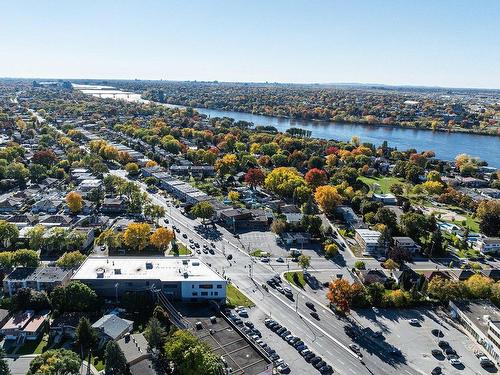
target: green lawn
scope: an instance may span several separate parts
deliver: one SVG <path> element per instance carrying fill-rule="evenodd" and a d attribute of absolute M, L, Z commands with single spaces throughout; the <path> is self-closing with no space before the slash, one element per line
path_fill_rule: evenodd
<path fill-rule="evenodd" d="M 92 356 L 91 361 L 93 365 L 96 369 L 97 371 L 101 371 L 104 370 L 105 366 L 104 361 L 101 357 L 96 357 Z"/>
<path fill-rule="evenodd" d="M 179 242 L 177 242 L 177 251 L 171 250 L 171 254 L 175 256 L 188 255 L 192 254 L 191 253 L 191 250 L 189 249 L 183 244 Z"/>
<path fill-rule="evenodd" d="M 292 284 L 300 288 L 304 287 L 306 283 L 304 279 L 303 272 L 288 272 L 284 274 L 286 280 Z"/>
<path fill-rule="evenodd" d="M 226 301 L 226 305 L 230 307 L 241 306 L 250 307 L 254 306 L 253 302 L 249 299 L 240 291 L 234 286 L 232 284 L 228 284 L 227 289 Z"/>
<path fill-rule="evenodd" d="M 383 193 L 389 193 L 390 191 L 390 187 L 395 184 L 403 182 L 403 180 L 398 178 L 392 177 L 370 177 L 361 176 L 361 177 L 357 178 L 369 186 L 371 191 L 373 191 L 373 184 L 377 183 L 380 187 L 380 191 Z"/>
<path fill-rule="evenodd" d="M 43 351 L 48 342 L 48 335 L 44 335 L 40 340 L 28 341 L 28 340 L 24 343 L 22 347 L 20 347 L 16 353 L 17 355 L 38 354 L 42 354 Z"/>

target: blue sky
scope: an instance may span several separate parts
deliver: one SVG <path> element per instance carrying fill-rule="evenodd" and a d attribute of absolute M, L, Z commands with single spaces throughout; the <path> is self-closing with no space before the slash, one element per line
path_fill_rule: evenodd
<path fill-rule="evenodd" d="M 19 77 L 98 78 L 294 82 L 347 82 L 500 88 L 500 0 L 341 0 L 262 0 L 108 1 L 104 0 L 3 1 L 0 7 L 0 77 Z"/>

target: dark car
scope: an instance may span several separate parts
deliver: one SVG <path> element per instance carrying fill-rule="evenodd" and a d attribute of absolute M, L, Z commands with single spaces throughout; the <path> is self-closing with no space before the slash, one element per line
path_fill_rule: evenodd
<path fill-rule="evenodd" d="M 227 260 L 232 260 L 233 259 L 233 255 L 231 254 L 230 253 L 227 257 Z"/>
<path fill-rule="evenodd" d="M 183 239 L 184 238 L 188 238 L 187 234 L 183 233 L 185 234 L 182 234 Z"/>
<path fill-rule="evenodd" d="M 320 373 L 323 374 L 329 374 L 333 372 L 333 370 L 331 366 L 329 365 L 325 365 L 327 366 L 324 366 L 320 368 L 319 369 Z"/>
<path fill-rule="evenodd" d="M 304 344 L 305 343 L 301 340 L 299 340 L 293 344 L 294 348 L 296 348 Z"/>
<path fill-rule="evenodd" d="M 437 357 L 441 357 L 443 355 L 442 350 L 438 349 L 432 349 L 431 353 L 432 353 L 433 356 Z"/>
<path fill-rule="evenodd" d="M 310 312 L 310 315 L 317 320 L 320 320 L 319 316 L 317 312 Z"/>
<path fill-rule="evenodd" d="M 312 310 L 315 310 L 315 305 L 311 302 L 306 302 L 305 305 Z"/>
<path fill-rule="evenodd" d="M 438 342 L 438 346 L 441 348 L 445 348 L 449 347 L 449 343 L 447 341 L 441 340 Z"/>
<path fill-rule="evenodd" d="M 445 350 L 445 354 L 448 355 L 455 355 L 457 354 L 455 350 L 450 347 L 447 347 Z"/>
<path fill-rule="evenodd" d="M 402 356 L 402 352 L 398 349 L 392 349 L 389 353 L 393 356 L 397 357 L 401 357 Z"/>
<path fill-rule="evenodd" d="M 321 360 L 322 362 L 322 358 L 319 356 L 315 356 L 317 357 L 312 358 L 310 361 L 311 364 L 315 365 L 315 364 L 320 362 Z"/>
<path fill-rule="evenodd" d="M 313 366 L 317 369 L 322 368 L 320 367 L 326 366 L 326 362 L 325 361 L 321 361 L 317 363 Z"/>
<path fill-rule="evenodd" d="M 435 336 L 440 338 L 444 337 L 444 333 L 440 330 L 438 329 L 434 329 L 430 332 Z"/>
<path fill-rule="evenodd" d="M 249 321 L 245 321 L 244 324 L 246 326 L 251 329 L 255 328 L 254 327 L 254 324 L 253 323 Z"/>
<path fill-rule="evenodd" d="M 309 353 L 304 356 L 304 359 L 307 361 L 305 362 L 310 362 L 314 357 L 315 359 L 315 354 L 312 352 Z"/>
<path fill-rule="evenodd" d="M 432 375 L 438 375 L 442 374 L 442 370 L 441 367 L 438 366 L 434 368 L 431 372 Z"/>

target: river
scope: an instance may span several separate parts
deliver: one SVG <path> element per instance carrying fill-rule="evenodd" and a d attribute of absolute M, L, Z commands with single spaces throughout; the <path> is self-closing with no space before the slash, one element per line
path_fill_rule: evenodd
<path fill-rule="evenodd" d="M 201 108 L 195 108 L 201 113 L 211 117 L 227 117 L 250 122 L 256 125 L 273 126 L 283 132 L 292 127 L 311 130 L 313 137 L 349 141 L 352 136 L 358 136 L 362 142 L 367 142 L 379 145 L 384 141 L 388 142 L 389 146 L 402 150 L 410 148 L 414 148 L 420 151 L 433 150 L 438 158 L 446 160 L 453 160 L 457 154 L 464 153 L 477 157 L 485 161 L 491 166 L 500 168 L 500 137 L 483 135 L 460 133 L 434 132 L 427 130 L 396 127 L 373 126 L 357 123 L 322 122 L 274 117 L 238 112 Z M 109 87 L 82 85 L 73 85 L 87 94 L 108 98 L 121 99 L 146 103 L 149 101 L 140 98 L 140 94 L 125 92 Z"/>

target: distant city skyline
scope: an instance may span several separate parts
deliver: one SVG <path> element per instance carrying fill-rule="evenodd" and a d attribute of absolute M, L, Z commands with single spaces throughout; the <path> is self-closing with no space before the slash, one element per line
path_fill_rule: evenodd
<path fill-rule="evenodd" d="M 29 0 L 18 3 L 9 2 L 2 4 L 2 23 L 0 27 L 0 77 L 83 79 L 139 79 L 193 81 L 350 84 L 377 84 L 395 86 L 414 86 L 500 89 L 500 48 L 500 2 L 493 0 L 473 2 L 463 0 L 423 1 L 416 2 L 379 0 L 350 2 L 342 1 L 228 1 L 138 1 L 66 2 L 62 1 L 40 2 Z"/>

